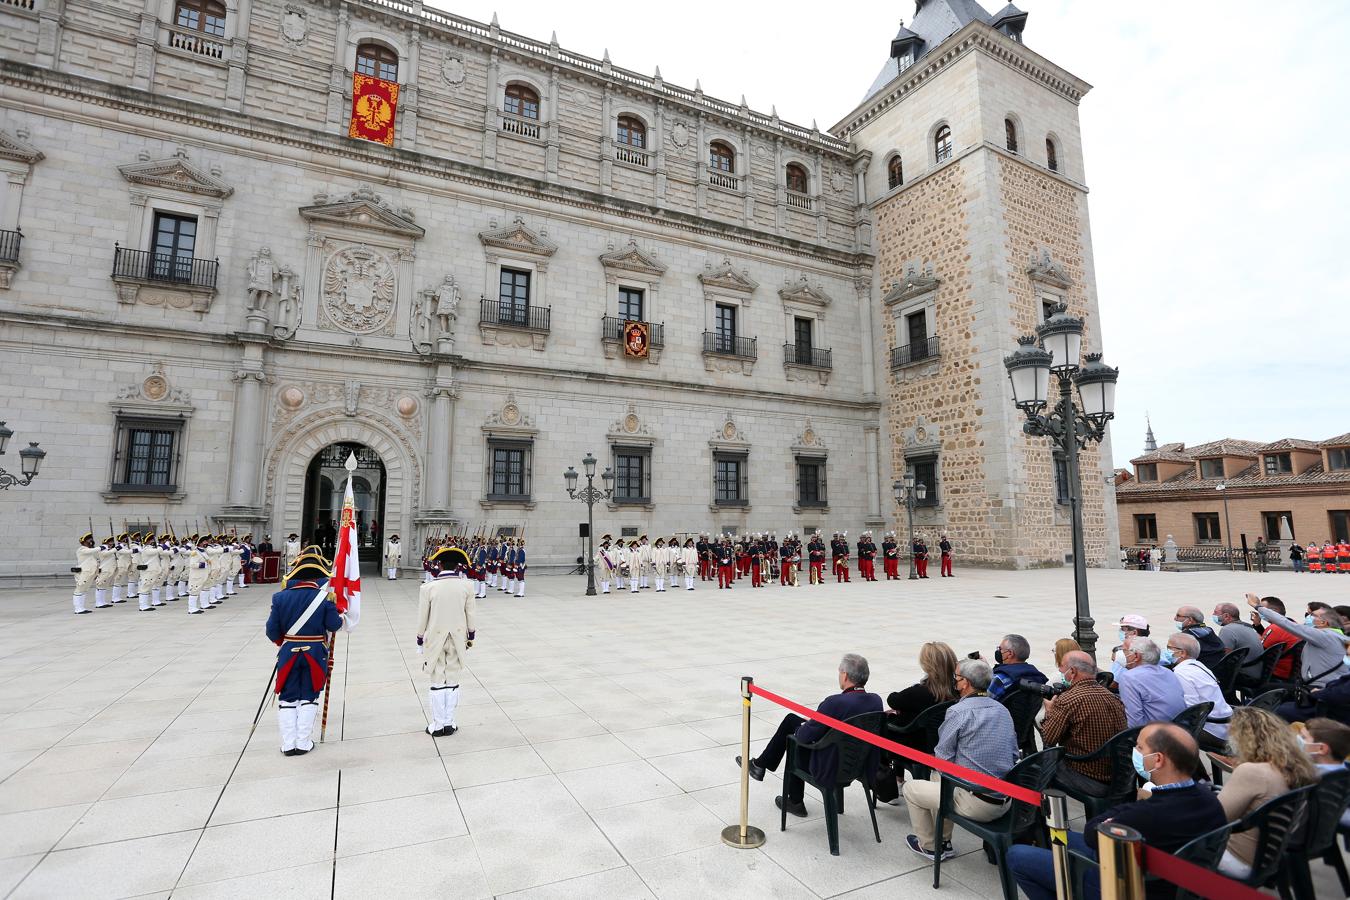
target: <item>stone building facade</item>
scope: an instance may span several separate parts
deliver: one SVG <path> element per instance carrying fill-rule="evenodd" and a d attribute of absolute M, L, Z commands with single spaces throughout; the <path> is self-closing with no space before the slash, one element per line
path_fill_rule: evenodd
<path fill-rule="evenodd" d="M 1132 547 L 1159 546 L 1170 536 L 1181 547 L 1253 546 L 1258 536 L 1287 548 L 1291 540 L 1302 544 L 1350 541 L 1350 433 L 1318 441 L 1290 438 L 1268 443 L 1226 439 L 1189 447 L 1182 443 L 1162 444 L 1132 460 L 1133 476 L 1115 486 L 1121 543 Z"/>
<path fill-rule="evenodd" d="M 932 484 L 921 530 L 948 530 L 967 560 L 1007 566 L 1062 564 L 1069 538 L 1046 443 L 1022 436 L 1000 361 L 1051 296 L 1088 318 L 1091 348 L 1100 346 L 1076 108 L 1087 86 L 1021 44 L 1022 18 L 940 0 L 919 2 L 904 69 L 896 54 L 863 105 L 828 133 L 595 59 L 405 0 L 0 0 L 0 329 L 10 428 L 49 451 L 38 483 L 4 496 L 5 575 L 62 571 L 73 532 L 129 526 L 308 534 L 331 511 L 333 446 L 361 448 L 365 517 L 413 544 L 438 531 L 524 530 L 538 567 L 572 564 L 586 508 L 566 498 L 561 474 L 590 451 L 618 473 L 624 496 L 596 508 L 596 530 L 615 533 L 884 528 L 898 522 L 889 486 L 910 465 Z M 354 71 L 374 72 L 399 87 L 391 146 L 348 137 Z M 1089 555 L 1099 562 L 1116 520 L 1096 474 L 1106 451 L 1083 465 Z M 1015 116 L 1028 147 L 1049 134 L 1061 155 L 1058 170 L 1000 145 L 1003 116 Z M 920 342 L 896 331 L 915 309 L 925 309 L 941 351 L 912 358 Z M 625 354 L 621 328 L 628 319 L 648 324 L 646 358 Z M 897 152 L 906 159 L 903 183 L 887 185 L 887 161 Z M 949 158 L 927 154 L 941 125 L 950 127 Z"/>

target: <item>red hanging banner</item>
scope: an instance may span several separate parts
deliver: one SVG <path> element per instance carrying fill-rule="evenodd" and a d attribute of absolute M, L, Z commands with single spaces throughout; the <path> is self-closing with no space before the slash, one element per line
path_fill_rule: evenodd
<path fill-rule="evenodd" d="M 399 90 L 399 84 L 353 72 L 353 96 L 349 136 L 392 146 L 395 132 L 395 120 Z"/>

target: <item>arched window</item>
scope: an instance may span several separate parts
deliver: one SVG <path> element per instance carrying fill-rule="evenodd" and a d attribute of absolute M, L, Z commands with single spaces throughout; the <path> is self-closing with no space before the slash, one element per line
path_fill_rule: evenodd
<path fill-rule="evenodd" d="M 721 141 L 713 141 L 709 146 L 709 167 L 715 171 L 731 174 L 735 169 L 735 152 L 732 147 Z"/>
<path fill-rule="evenodd" d="M 179 27 L 196 30 L 215 37 L 224 37 L 225 31 L 226 7 L 216 0 L 178 0 L 176 7 L 175 22 Z"/>
<path fill-rule="evenodd" d="M 942 125 L 937 131 L 934 138 L 935 158 L 938 163 L 944 162 L 952 157 L 952 152 L 953 148 L 951 131 L 948 125 Z"/>
<path fill-rule="evenodd" d="M 1057 149 L 1052 137 L 1046 137 L 1046 149 L 1047 167 L 1052 171 L 1058 171 L 1058 166 Z"/>
<path fill-rule="evenodd" d="M 903 169 L 901 157 L 897 155 L 888 160 L 887 171 L 888 188 L 892 189 L 903 184 Z"/>
<path fill-rule="evenodd" d="M 804 194 L 808 192 L 808 176 L 804 167 L 795 163 L 789 163 L 785 169 L 786 188 L 790 191 Z"/>
<path fill-rule="evenodd" d="M 382 45 L 371 43 L 365 43 L 358 46 L 356 57 L 356 73 L 392 82 L 398 80 L 398 55 L 392 50 Z"/>
<path fill-rule="evenodd" d="M 1018 138 L 1016 125 L 1012 119 L 1009 118 L 1005 120 L 1005 130 L 1006 148 L 1013 153 L 1018 153 Z"/>
<path fill-rule="evenodd" d="M 504 106 L 504 111 L 509 114 L 535 120 L 539 120 L 539 96 L 533 89 L 526 85 L 518 83 L 512 83 L 505 89 Z"/>
<path fill-rule="evenodd" d="M 637 149 L 646 149 L 646 125 L 636 117 L 624 115 L 617 118 L 617 142 Z"/>

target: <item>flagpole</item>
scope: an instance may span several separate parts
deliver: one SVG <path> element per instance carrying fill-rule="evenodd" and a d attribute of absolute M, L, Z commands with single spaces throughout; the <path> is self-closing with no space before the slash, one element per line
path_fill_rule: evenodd
<path fill-rule="evenodd" d="M 339 590 L 345 595 L 334 599 L 344 601 L 339 604 L 339 610 L 344 611 L 346 596 L 350 589 L 348 579 L 348 567 L 351 553 L 356 551 L 354 544 L 354 510 L 352 481 L 357 465 L 355 454 L 350 452 L 344 466 L 349 473 L 344 494 L 344 499 L 333 569 L 333 578 L 329 584 L 336 582 Z M 326 642 L 327 647 L 324 695 L 321 723 L 320 743 L 325 742 L 334 663 L 335 632 L 330 632 Z M 339 561 L 343 568 L 339 572 Z M 359 590 L 359 573 L 357 585 Z"/>

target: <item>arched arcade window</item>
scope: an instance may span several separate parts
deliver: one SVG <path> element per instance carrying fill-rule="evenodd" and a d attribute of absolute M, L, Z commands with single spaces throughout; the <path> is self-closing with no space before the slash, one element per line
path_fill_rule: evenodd
<path fill-rule="evenodd" d="M 175 24 L 180 27 L 198 31 L 214 37 L 223 37 L 225 33 L 226 7 L 216 0 L 178 0 L 175 13 Z"/>
<path fill-rule="evenodd" d="M 538 93 L 528 86 L 520 83 L 512 83 L 506 87 L 504 99 L 504 111 L 509 114 L 535 120 L 539 119 L 540 100 Z"/>
<path fill-rule="evenodd" d="M 358 46 L 356 56 L 356 73 L 388 81 L 396 82 L 398 77 L 398 56 L 395 51 L 382 45 L 373 43 L 363 43 Z"/>
<path fill-rule="evenodd" d="M 622 115 L 617 118 L 617 142 L 638 149 L 646 149 L 647 133 L 645 124 L 639 119 L 633 116 Z"/>
<path fill-rule="evenodd" d="M 934 139 L 935 161 L 939 163 L 951 159 L 953 150 L 952 134 L 949 126 L 941 125 L 935 134 Z"/>
<path fill-rule="evenodd" d="M 1007 150 L 1014 153 L 1018 153 L 1018 138 L 1016 124 L 1010 117 L 1005 120 L 1005 137 Z"/>
<path fill-rule="evenodd" d="M 731 174 L 735 169 L 735 150 L 723 141 L 712 141 L 709 146 L 709 167 L 715 171 Z"/>
<path fill-rule="evenodd" d="M 1047 167 L 1052 171 L 1059 171 L 1057 148 L 1053 139 L 1047 135 L 1046 142 L 1046 151 Z"/>
<path fill-rule="evenodd" d="M 897 155 L 891 158 L 887 165 L 887 176 L 888 188 L 892 189 L 903 184 L 903 168 L 901 156 Z"/>
<path fill-rule="evenodd" d="M 798 163 L 789 163 L 785 168 L 785 182 L 788 190 L 799 193 L 808 193 L 809 187 L 809 181 L 806 169 Z"/>

